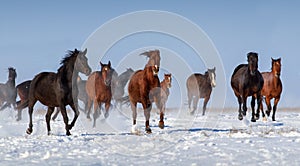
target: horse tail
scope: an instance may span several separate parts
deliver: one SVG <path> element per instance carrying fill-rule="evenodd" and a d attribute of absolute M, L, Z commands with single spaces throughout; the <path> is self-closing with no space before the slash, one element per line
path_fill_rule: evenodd
<path fill-rule="evenodd" d="M 27 107 L 28 107 L 29 100 L 28 99 L 24 101 L 23 102 L 19 101 L 16 103 L 17 105 L 16 109 L 19 110 L 21 110 Z"/>

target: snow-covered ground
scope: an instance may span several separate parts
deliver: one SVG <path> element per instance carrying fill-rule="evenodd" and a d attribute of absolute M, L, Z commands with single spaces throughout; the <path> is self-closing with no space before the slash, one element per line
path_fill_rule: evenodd
<path fill-rule="evenodd" d="M 34 115 L 33 135 L 24 134 L 28 124 L 27 110 L 23 112 L 23 120 L 15 122 L 15 112 L 8 109 L 0 112 L 0 165 L 94 165 L 216 165 L 300 165 L 300 109 L 287 109 L 279 108 L 276 122 L 263 122 L 259 120 L 255 123 L 250 122 L 249 110 L 246 119 L 240 122 L 237 118 L 237 108 L 222 110 L 208 110 L 206 116 L 201 116 L 201 110 L 196 116 L 189 115 L 186 109 L 177 109 L 167 110 L 165 124 L 165 129 L 159 129 L 157 125 L 159 116 L 154 111 L 151 115 L 152 134 L 144 134 L 144 119 L 142 110 L 138 111 L 138 125 L 143 134 L 135 135 L 130 134 L 131 124 L 131 111 L 127 108 L 122 111 L 111 109 L 109 118 L 105 120 L 102 115 L 97 121 L 97 127 L 92 129 L 92 122 L 86 119 L 84 113 L 81 114 L 75 126 L 71 131 L 72 136 L 65 136 L 64 125 L 60 114 L 56 121 L 51 121 L 53 135 L 47 135 L 43 111 L 36 111 Z M 70 112 L 69 119 L 74 118 Z"/>

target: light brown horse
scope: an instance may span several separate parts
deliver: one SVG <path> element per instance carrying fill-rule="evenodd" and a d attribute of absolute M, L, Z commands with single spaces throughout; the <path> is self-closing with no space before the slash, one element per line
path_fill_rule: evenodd
<path fill-rule="evenodd" d="M 203 107 L 203 111 L 202 115 L 205 115 L 206 107 L 207 104 L 210 98 L 211 92 L 212 92 L 212 88 L 216 86 L 216 76 L 215 72 L 216 68 L 212 68 L 214 69 L 208 69 L 205 73 L 204 75 L 199 73 L 191 74 L 193 75 L 189 76 L 186 82 L 187 89 L 188 95 L 188 106 L 190 110 L 191 108 L 191 104 L 193 100 L 193 108 L 191 112 L 189 113 L 193 114 L 197 108 L 198 102 L 200 98 L 204 98 Z"/>
<path fill-rule="evenodd" d="M 156 96 L 154 96 L 154 100 L 156 104 L 156 105 L 158 109 L 161 105 L 160 117 L 160 121 L 163 122 L 163 120 L 165 112 L 166 107 L 166 103 L 168 99 L 169 93 L 170 95 L 169 88 L 171 88 L 172 76 L 171 74 L 164 74 L 164 80 L 160 83 L 161 89 L 160 101 L 158 100 Z M 164 128 L 164 126 L 161 126 L 159 127 Z"/>
<path fill-rule="evenodd" d="M 265 97 L 265 101 L 267 106 L 267 110 L 266 112 L 268 116 L 269 116 L 272 109 L 270 100 L 274 98 L 274 102 L 273 111 L 272 120 L 275 121 L 275 114 L 277 107 L 278 102 L 279 102 L 282 91 L 282 83 L 280 78 L 281 72 L 281 58 L 277 59 L 270 58 L 272 59 L 272 67 L 271 72 L 262 72 L 262 74 L 264 81 L 264 85 L 262 91 L 261 90 L 261 95 Z M 263 104 L 261 104 L 261 109 L 263 117 L 265 117 L 263 109 Z"/>
<path fill-rule="evenodd" d="M 147 133 L 152 133 L 149 122 L 151 109 L 152 109 L 152 102 L 154 101 L 153 97 L 156 96 L 160 101 L 160 82 L 158 76 L 159 69 L 160 65 L 160 54 L 159 50 L 154 50 L 152 51 L 145 52 L 139 55 L 144 55 L 148 57 L 149 59 L 143 70 L 139 70 L 135 72 L 131 78 L 128 86 L 129 98 L 131 106 L 133 119 L 133 123 L 132 132 L 135 133 L 137 132 L 136 128 L 137 108 L 136 110 L 137 104 L 137 103 L 141 103 L 143 107 L 144 111 L 145 121 L 145 129 Z M 163 129 L 164 123 L 162 118 L 160 122 L 159 121 L 159 126 Z M 158 106 L 160 110 L 161 110 L 161 106 Z"/>
<path fill-rule="evenodd" d="M 112 94 L 111 89 L 111 87 L 112 73 L 110 60 L 108 64 L 103 64 L 100 62 L 101 67 L 101 71 L 96 71 L 91 74 L 88 78 L 86 84 L 86 90 L 88 97 L 88 101 L 86 106 L 87 114 L 87 118 L 90 119 L 90 112 L 92 104 L 94 103 L 94 112 L 93 116 L 94 120 L 93 127 L 97 126 L 96 125 L 96 119 L 100 116 L 101 112 L 101 106 L 103 102 L 105 105 L 105 112 L 104 116 L 106 119 L 109 115 L 109 110 L 111 103 Z"/>

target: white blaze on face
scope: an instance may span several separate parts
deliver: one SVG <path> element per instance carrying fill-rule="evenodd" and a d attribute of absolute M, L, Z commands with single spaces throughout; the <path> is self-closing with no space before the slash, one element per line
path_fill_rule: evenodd
<path fill-rule="evenodd" d="M 211 78 L 211 85 L 214 87 L 216 87 L 216 83 L 215 74 L 213 73 L 211 73 L 212 77 Z"/>

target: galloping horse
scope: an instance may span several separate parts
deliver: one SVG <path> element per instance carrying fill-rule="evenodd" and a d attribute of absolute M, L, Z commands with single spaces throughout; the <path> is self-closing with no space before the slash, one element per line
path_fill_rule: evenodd
<path fill-rule="evenodd" d="M 206 108 L 208 101 L 209 101 L 212 90 L 212 88 L 216 86 L 216 76 L 215 72 L 216 68 L 215 67 L 212 69 L 208 69 L 205 73 L 204 75 L 203 75 L 199 73 L 191 74 L 193 75 L 189 76 L 186 82 L 187 89 L 188 95 L 188 106 L 190 110 L 191 108 L 191 104 L 193 100 L 193 108 L 191 112 L 189 113 L 193 114 L 197 108 L 198 102 L 200 98 L 204 98 L 203 107 L 203 111 L 202 115 L 205 115 Z"/>
<path fill-rule="evenodd" d="M 125 72 L 121 73 L 117 78 L 115 84 L 115 86 L 112 91 L 113 93 L 113 98 L 115 101 L 117 107 L 119 105 L 121 109 L 122 104 L 128 100 L 129 100 L 129 98 L 128 96 L 124 96 L 124 89 L 127 83 L 135 71 L 130 68 L 128 68 Z"/>
<path fill-rule="evenodd" d="M 168 99 L 169 93 L 170 95 L 169 88 L 171 88 L 172 78 L 171 74 L 164 74 L 164 78 L 162 82 L 161 80 L 160 86 L 161 88 L 160 101 L 158 100 L 156 96 L 154 96 L 154 100 L 156 104 L 156 105 L 158 109 L 160 105 L 161 106 L 160 117 L 160 121 L 163 121 L 164 116 L 166 107 L 166 103 Z M 165 126 L 161 126 L 162 128 Z"/>
<path fill-rule="evenodd" d="M 101 71 L 96 71 L 91 74 L 88 78 L 87 82 L 86 83 L 86 90 L 88 97 L 88 101 L 86 106 L 87 114 L 87 118 L 90 119 L 90 112 L 92 104 L 93 102 L 94 104 L 94 112 L 93 116 L 94 120 L 93 127 L 97 126 L 96 125 L 96 119 L 100 116 L 101 112 L 101 107 L 102 103 L 104 103 L 106 112 L 105 112 L 104 116 L 106 119 L 109 115 L 109 110 L 111 103 L 112 94 L 111 89 L 111 87 L 112 73 L 110 60 L 108 64 L 103 64 L 100 62 L 101 67 Z"/>
<path fill-rule="evenodd" d="M 247 58 L 248 64 L 241 64 L 235 68 L 231 78 L 231 86 L 238 100 L 239 106 L 239 112 L 238 119 L 241 120 L 243 119 L 243 114 L 245 117 L 247 109 L 246 101 L 247 103 L 247 98 L 248 96 L 252 96 L 251 104 L 252 112 L 252 116 L 251 121 L 254 122 L 258 119 L 259 115 L 259 108 L 261 104 L 261 91 L 263 87 L 264 83 L 264 82 L 263 78 L 261 74 L 258 70 L 258 54 L 254 52 L 250 52 L 247 54 Z M 256 115 L 255 112 L 255 98 L 257 99 L 257 103 L 258 105 Z M 243 103 L 243 111 L 242 113 L 241 106 Z"/>
<path fill-rule="evenodd" d="M 46 119 L 48 134 L 50 134 L 50 119 L 55 107 L 59 107 L 61 111 L 65 125 L 66 135 L 71 135 L 70 131 L 74 125 L 79 115 L 77 98 L 78 92 L 77 81 L 78 73 L 80 72 L 88 75 L 91 73 L 91 69 L 88 64 L 86 55 L 87 51 L 86 48 L 83 52 L 76 49 L 73 51 L 69 51 L 68 55 L 61 61 L 62 66 L 58 69 L 57 73 L 51 72 L 42 72 L 35 76 L 30 85 L 28 101 L 24 104 L 28 104 L 29 120 L 29 127 L 26 132 L 27 134 L 31 134 L 33 130 L 32 127 L 33 127 L 32 120 L 33 108 L 36 102 L 39 101 L 44 105 L 48 106 L 47 114 L 45 115 Z M 73 110 L 75 114 L 73 119 L 70 125 L 68 123 L 68 118 L 66 110 L 66 105 L 70 105 Z"/>
<path fill-rule="evenodd" d="M 282 85 L 280 77 L 281 73 L 281 58 L 277 59 L 273 59 L 272 57 L 272 67 L 271 72 L 263 72 L 261 73 L 263 77 L 264 81 L 264 85 L 262 89 L 261 94 L 263 96 L 265 96 L 266 106 L 267 104 L 267 110 L 266 112 L 268 116 L 269 116 L 272 109 L 270 100 L 273 98 L 274 98 L 274 102 L 273 111 L 272 120 L 275 121 L 275 114 L 277 107 L 278 102 L 279 102 L 282 90 Z M 263 109 L 263 105 L 261 103 L 261 109 L 263 116 L 264 117 L 265 117 Z"/>
<path fill-rule="evenodd" d="M 16 71 L 14 68 L 10 67 L 11 68 L 8 68 L 9 75 L 8 76 L 8 81 L 4 84 L 0 83 L 0 104 L 3 105 L 1 104 L 5 103 L 0 109 L 1 110 L 3 110 L 9 106 L 13 105 L 14 108 L 16 106 L 16 102 L 17 92 L 15 85 L 15 80 L 17 76 Z"/>
<path fill-rule="evenodd" d="M 154 101 L 153 97 L 156 96 L 160 101 L 160 82 L 158 76 L 159 69 L 160 65 L 160 54 L 159 50 L 153 50 L 155 51 L 151 51 L 145 52 L 139 55 L 144 55 L 148 57 L 149 59 L 143 70 L 139 70 L 135 72 L 131 78 L 128 86 L 129 98 L 131 106 L 132 111 L 133 121 L 132 132 L 135 133 L 137 132 L 136 128 L 137 108 L 136 110 L 137 104 L 138 102 L 143 104 L 142 105 L 144 110 L 145 122 L 145 129 L 147 133 L 151 133 L 151 129 L 149 124 L 150 114 L 152 107 L 152 102 Z M 163 118 L 162 118 L 159 123 L 159 128 L 163 128 L 164 125 Z M 160 110 L 161 110 L 161 106 L 158 106 Z"/>

